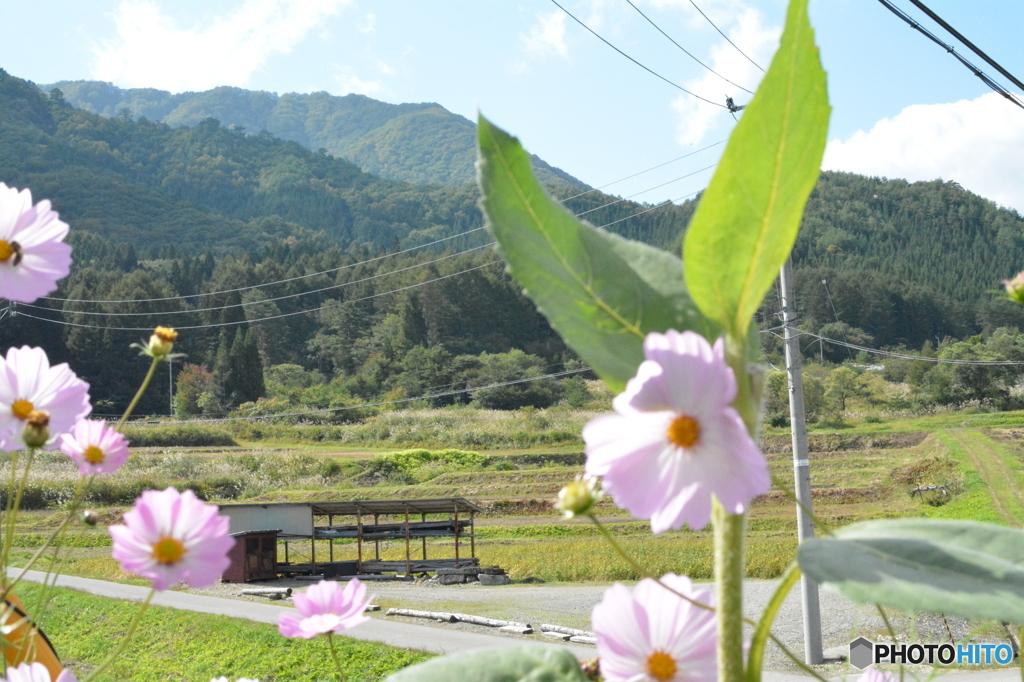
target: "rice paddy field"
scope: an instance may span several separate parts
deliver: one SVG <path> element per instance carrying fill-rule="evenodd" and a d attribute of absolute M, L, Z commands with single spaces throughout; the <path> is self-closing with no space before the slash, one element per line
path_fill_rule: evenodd
<path fill-rule="evenodd" d="M 465 497 L 488 511 L 477 518 L 476 551 L 482 563 L 500 565 L 516 580 L 599 582 L 641 578 L 587 520 L 563 521 L 550 505 L 560 488 L 582 470 L 584 459 L 578 431 L 594 413 L 563 410 L 494 413 L 477 410 L 424 410 L 384 415 L 377 423 L 346 426 L 269 426 L 254 438 L 258 425 L 247 425 L 233 433 L 192 427 L 176 435 L 167 427 L 139 427 L 130 435 L 139 446 L 121 472 L 94 481 L 86 505 L 101 514 L 97 528 L 75 525 L 61 540 L 67 573 L 132 582 L 109 557 L 109 538 L 103 526 L 116 522 L 142 490 L 173 485 L 218 503 Z M 983 520 L 1012 525 L 1024 525 L 1024 413 L 950 414 L 857 425 L 843 430 L 813 432 L 810 439 L 814 510 L 823 526 L 838 526 L 865 519 L 921 516 Z M 681 572 L 697 579 L 712 577 L 711 529 L 650 535 L 648 527 L 604 500 L 597 513 L 625 551 L 650 573 Z M 28 479 L 13 557 L 25 559 L 60 519 L 79 479 L 76 470 L 62 454 L 42 454 Z M 787 491 L 778 488 L 757 499 L 750 513 L 746 571 L 751 578 L 777 578 L 791 560 L 796 546 L 795 509 Z M 761 441 L 773 474 L 785 486 L 793 480 L 789 433 L 769 431 Z M 355 558 L 354 544 L 336 541 L 332 551 L 325 541 L 315 549 L 319 557 Z M 376 549 L 382 559 L 405 559 L 403 543 L 383 543 Z M 431 541 L 431 559 L 455 555 L 452 542 Z M 346 428 L 374 430 L 383 437 L 365 441 L 344 436 Z M 309 542 L 290 545 L 291 561 L 301 561 Z M 10 475 L 10 459 L 0 460 L 0 476 Z M 168 445 L 176 439 L 217 445 Z"/>

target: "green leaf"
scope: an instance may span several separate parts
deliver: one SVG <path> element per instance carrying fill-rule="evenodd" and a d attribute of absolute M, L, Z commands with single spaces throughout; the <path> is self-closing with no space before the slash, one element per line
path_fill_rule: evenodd
<path fill-rule="evenodd" d="M 754 314 L 788 256 L 795 241 L 805 203 L 818 178 L 826 140 L 829 112 L 825 74 L 821 67 L 807 15 L 807 0 L 791 1 L 781 44 L 767 73 L 735 129 L 714 176 L 687 231 L 683 251 L 687 264 L 686 281 L 693 300 L 704 314 L 724 327 L 734 338 L 743 338 Z"/>
<path fill-rule="evenodd" d="M 568 649 L 551 646 L 525 646 L 516 648 L 471 651 L 439 657 L 402 670 L 386 678 L 384 682 L 450 682 L 462 680 L 476 682 L 587 682 L 575 657 Z"/>
<path fill-rule="evenodd" d="M 687 293 L 679 258 L 650 246 L 614 235 L 581 221 L 548 196 L 531 172 L 529 157 L 516 139 L 481 116 L 479 122 L 479 180 L 483 195 L 481 205 L 510 272 L 517 279 L 556 331 L 616 392 L 621 390 L 643 360 L 642 342 L 649 331 L 694 330 L 713 340 L 721 332 L 695 308 Z"/>
<path fill-rule="evenodd" d="M 862 522 L 837 530 L 833 537 L 810 540 L 800 546 L 798 560 L 801 570 L 820 583 L 829 585 L 853 601 L 880 604 L 907 612 L 937 612 L 969 618 L 1001 620 L 1020 624 L 1024 623 L 1024 531 L 970 521 L 906 519 Z"/>

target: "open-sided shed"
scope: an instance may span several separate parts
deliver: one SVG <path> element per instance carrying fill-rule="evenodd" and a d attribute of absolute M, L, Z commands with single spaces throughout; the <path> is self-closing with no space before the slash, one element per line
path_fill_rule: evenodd
<path fill-rule="evenodd" d="M 221 512 L 229 517 L 231 534 L 280 528 L 279 537 L 285 541 L 285 561 L 278 563 L 278 572 L 291 574 L 336 575 L 395 572 L 430 572 L 443 568 L 480 565 L 475 556 L 475 516 L 484 510 L 464 498 L 441 498 L 422 500 L 365 500 L 330 502 L 221 505 Z M 428 559 L 428 540 L 435 538 L 454 538 L 455 559 Z M 310 564 L 291 564 L 288 559 L 288 542 L 310 540 Z M 334 540 L 356 540 L 357 561 L 335 562 Z M 380 557 L 380 542 L 405 542 L 405 560 L 384 561 Z M 316 540 L 329 540 L 327 561 L 317 561 Z M 417 541 L 420 556 L 413 558 L 413 541 Z M 465 556 L 463 544 L 467 538 L 469 542 L 469 557 Z M 373 559 L 368 558 L 368 545 L 373 542 Z M 380 523 L 381 517 L 388 517 L 391 521 Z M 343 519 L 345 523 L 335 524 L 337 519 Z"/>

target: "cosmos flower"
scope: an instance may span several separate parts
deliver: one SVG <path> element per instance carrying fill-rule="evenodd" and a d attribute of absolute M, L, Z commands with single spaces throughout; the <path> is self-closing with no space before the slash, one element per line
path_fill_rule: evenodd
<path fill-rule="evenodd" d="M 279 631 L 282 636 L 310 639 L 320 634 L 339 632 L 352 628 L 368 620 L 364 613 L 370 599 L 366 597 L 366 586 L 354 577 L 342 590 L 338 582 L 323 580 L 307 589 L 305 594 L 296 594 L 293 599 L 296 608 L 301 617 L 289 612 L 281 613 L 279 617 Z"/>
<path fill-rule="evenodd" d="M 179 582 L 185 582 L 193 588 L 207 587 L 216 582 L 230 563 L 227 553 L 235 541 L 228 535 L 229 517 L 218 515 L 218 506 L 201 502 L 189 489 L 182 493 L 169 486 L 165 491 L 144 491 L 131 510 L 124 515 L 124 524 L 109 527 L 113 540 L 112 557 L 121 563 L 123 570 L 152 580 L 154 590 L 162 591 Z"/>
<path fill-rule="evenodd" d="M 77 422 L 70 433 L 62 435 L 60 439 L 60 450 L 75 461 L 83 475 L 114 472 L 127 460 L 129 453 L 125 437 L 103 421 L 83 419 Z"/>
<path fill-rule="evenodd" d="M 39 663 L 23 663 L 15 667 L 8 667 L 5 674 L 6 678 L 0 678 L 0 682 L 51 682 L 51 677 L 49 672 L 43 664 Z M 64 669 L 53 682 L 77 682 L 76 676 L 68 670 Z"/>
<path fill-rule="evenodd" d="M 556 509 L 560 510 L 567 519 L 591 513 L 594 507 L 603 495 L 600 485 L 600 481 L 596 477 L 586 474 L 576 476 L 575 480 L 562 488 L 554 505 Z"/>
<path fill-rule="evenodd" d="M 58 219 L 58 214 L 50 209 L 50 201 L 44 200 L 33 206 L 31 192 L 27 189 L 19 191 L 0 182 L 0 297 L 19 302 L 29 303 L 57 289 L 56 282 L 68 275 L 71 262 L 71 247 L 63 242 L 70 226 Z"/>
<path fill-rule="evenodd" d="M 44 448 L 55 448 L 55 436 L 70 431 L 76 422 L 91 412 L 87 383 L 77 378 L 65 362 L 51 367 L 44 350 L 26 346 L 9 349 L 5 358 L 0 358 L 0 449 L 15 450 L 25 448 L 26 427 L 36 425 L 50 435 Z"/>
<path fill-rule="evenodd" d="M 700 608 L 672 593 L 649 577 L 639 582 L 632 591 L 618 582 L 607 590 L 602 601 L 593 608 L 592 626 L 595 633 L 601 673 L 608 682 L 715 682 L 717 678 L 716 647 L 717 643 L 716 618 L 713 611 Z M 713 607 L 715 598 L 710 590 L 695 589 L 688 578 L 667 573 L 660 581 L 678 592 L 700 603 Z"/>
<path fill-rule="evenodd" d="M 701 529 L 709 522 L 714 495 L 729 513 L 742 513 L 754 497 L 767 491 L 771 484 L 767 465 L 737 412 L 731 406 L 737 391 L 734 373 L 724 360 L 724 342 L 720 338 L 713 347 L 701 336 L 689 331 L 682 333 L 671 330 L 665 334 L 650 333 L 643 344 L 646 359 L 613 404 L 616 414 L 601 416 L 589 422 L 583 431 L 587 457 L 586 473 L 603 477 L 602 489 L 637 518 L 650 519 L 653 532 L 660 533 L 687 524 L 694 529 Z"/>

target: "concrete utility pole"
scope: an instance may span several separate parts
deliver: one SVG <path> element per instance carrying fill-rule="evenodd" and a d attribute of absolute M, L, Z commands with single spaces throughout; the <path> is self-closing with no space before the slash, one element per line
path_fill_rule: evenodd
<path fill-rule="evenodd" d="M 782 315 L 786 345 L 786 364 L 790 402 L 790 410 L 795 479 L 795 492 L 797 500 L 798 538 L 800 543 L 814 537 L 814 527 L 808 512 L 812 510 L 812 506 L 802 371 L 802 359 L 796 322 L 797 317 L 793 287 L 793 273 L 791 257 L 785 263 L 780 274 L 782 298 Z M 801 578 L 805 660 L 806 664 L 819 664 L 823 662 L 823 655 L 818 585 L 804 573 Z"/>

